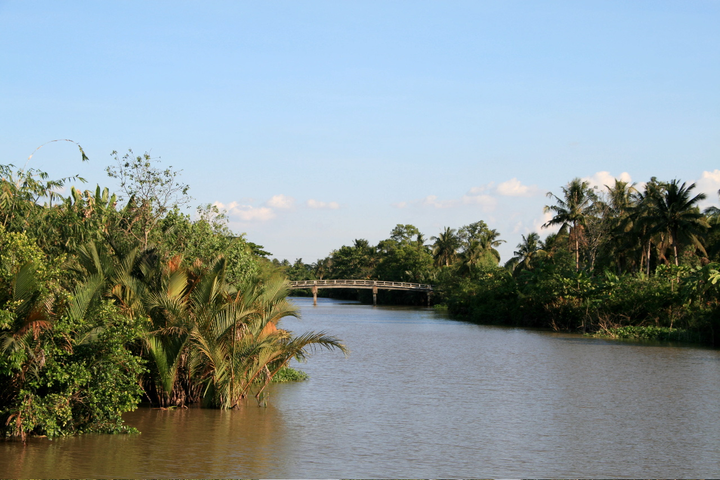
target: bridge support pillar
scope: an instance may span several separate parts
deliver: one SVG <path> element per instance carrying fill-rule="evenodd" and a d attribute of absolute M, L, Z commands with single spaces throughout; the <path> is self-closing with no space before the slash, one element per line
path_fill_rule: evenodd
<path fill-rule="evenodd" d="M 432 293 L 433 292 L 429 291 L 427 293 L 427 306 L 430 307 L 431 305 L 431 297 Z"/>
<path fill-rule="evenodd" d="M 317 285 L 315 285 L 312 287 L 313 299 L 313 305 L 316 306 L 317 306 L 317 297 L 318 289 Z"/>
<path fill-rule="evenodd" d="M 375 307 L 377 304 L 377 295 L 378 289 L 376 285 L 374 285 L 372 290 L 373 294 L 373 306 Z"/>

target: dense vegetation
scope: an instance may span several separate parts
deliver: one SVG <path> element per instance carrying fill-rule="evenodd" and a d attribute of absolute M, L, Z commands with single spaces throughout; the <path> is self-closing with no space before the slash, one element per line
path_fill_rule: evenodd
<path fill-rule="evenodd" d="M 346 350 L 339 340 L 320 331 L 294 335 L 278 326 L 280 319 L 298 314 L 287 298 L 287 280 L 347 278 L 393 280 L 435 284 L 434 301 L 453 313 L 478 322 L 600 333 L 617 338 L 646 338 L 717 343 L 720 324 L 720 210 L 713 207 L 701 212 L 697 205 L 705 196 L 693 194 L 694 185 L 652 178 L 641 189 L 619 181 L 601 191 L 576 178 L 564 187 L 560 195 L 549 194 L 550 225 L 560 229 L 542 240 L 536 232 L 523 236 L 513 258 L 501 266 L 497 248 L 504 240 L 482 220 L 456 229 L 448 227 L 429 239 L 412 225 L 398 225 L 376 246 L 361 238 L 313 264 L 268 261 L 262 248 L 229 231 L 224 214 L 211 206 L 200 207 L 194 220 L 180 208 L 189 202 L 188 189 L 171 168 L 160 170 L 149 156 L 129 154 L 115 155 L 107 174 L 119 181 L 119 191 L 69 189 L 67 197 L 57 193 L 65 186 L 82 181 L 78 176 L 51 181 L 45 173 L 0 164 L 0 430 L 6 436 L 23 438 L 28 434 L 53 436 L 81 432 L 127 432 L 120 416 L 143 400 L 165 407 L 195 404 L 232 409 L 251 394 L 261 401 L 266 387 L 275 377 L 287 380 L 302 378 L 285 367 L 292 358 L 302 359 L 315 347 Z M 424 303 L 426 298 L 416 293 L 381 291 L 380 303 Z M 371 300 L 369 291 L 324 292 Z"/>
<path fill-rule="evenodd" d="M 193 404 L 232 409 L 250 394 L 261 400 L 265 388 L 279 371 L 284 380 L 298 378 L 285 368 L 291 358 L 303 359 L 314 347 L 346 350 L 337 338 L 312 331 L 298 336 L 277 326 L 282 317 L 298 315 L 287 299 L 286 279 L 264 258 L 262 248 L 231 232 L 221 212 L 210 206 L 200 208 L 194 221 L 179 208 L 189 201 L 188 188 L 171 168 L 160 170 L 148 155 L 136 156 L 130 152 L 122 157 L 117 154 L 108 174 L 120 181 L 120 190 L 113 195 L 107 188 L 82 191 L 72 187 L 66 197 L 57 193 L 64 186 L 81 180 L 78 176 L 51 181 L 45 173 L 0 164 L 0 433 L 22 439 L 28 434 L 53 436 L 83 432 L 127 432 L 120 415 L 135 408 L 142 399 L 164 407 Z"/>
<path fill-rule="evenodd" d="M 713 206 L 702 213 L 697 204 L 706 197 L 693 192 L 695 186 L 676 180 L 662 182 L 653 178 L 641 188 L 619 181 L 602 189 L 591 189 L 586 181 L 575 179 L 563 187 L 561 195 L 547 194 L 551 202 L 544 209 L 553 215 L 546 227 L 558 226 L 560 231 L 547 235 L 543 241 L 537 233 L 524 234 L 511 259 L 501 266 L 496 248 L 501 243 L 500 234 L 481 221 L 456 229 L 448 227 L 429 240 L 413 225 L 398 225 L 387 239 L 374 246 L 364 239 L 355 240 L 353 246 L 344 246 L 312 265 L 275 261 L 292 280 L 310 279 L 355 278 L 430 283 L 436 285 L 435 302 L 472 321 L 602 334 L 617 338 L 653 338 L 720 343 L 720 226 L 720 211 Z M 425 300 L 418 294 L 398 292 L 380 292 L 379 303 L 421 303 Z M 367 292 L 344 292 L 369 302 Z M 337 295 L 336 291 L 323 291 L 327 295 Z"/>

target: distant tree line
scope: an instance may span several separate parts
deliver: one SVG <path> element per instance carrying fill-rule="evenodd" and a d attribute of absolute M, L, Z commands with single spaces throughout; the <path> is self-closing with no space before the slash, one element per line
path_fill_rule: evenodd
<path fill-rule="evenodd" d="M 455 229 L 446 226 L 437 236 L 428 238 L 412 225 L 397 225 L 386 239 L 373 246 L 366 239 L 356 239 L 351 246 L 343 246 L 313 264 L 274 261 L 292 280 L 350 278 L 430 283 L 436 286 L 435 302 L 455 314 L 476 322 L 539 327 L 601 334 L 613 337 L 657 338 L 718 343 L 720 279 L 720 210 L 713 206 L 702 212 L 698 205 L 706 196 L 695 192 L 695 185 L 675 180 L 664 182 L 653 178 L 641 187 L 621 181 L 598 189 L 577 178 L 562 187 L 559 195 L 547 193 L 551 202 L 543 209 L 553 217 L 543 226 L 560 228 L 543 239 L 535 232 L 523 235 L 511 258 L 501 266 L 496 248 L 503 242 L 498 232 L 481 221 Z M 388 303 L 422 303 L 422 297 L 404 292 L 381 292 L 378 301 Z M 361 291 L 326 291 L 326 295 L 353 296 L 369 303 L 369 293 Z"/>

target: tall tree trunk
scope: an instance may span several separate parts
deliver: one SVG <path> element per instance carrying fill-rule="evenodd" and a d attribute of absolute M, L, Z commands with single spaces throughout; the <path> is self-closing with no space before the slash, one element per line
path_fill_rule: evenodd
<path fill-rule="evenodd" d="M 675 259 L 675 265 L 679 267 L 678 248 L 676 240 L 677 238 L 677 233 L 674 229 L 670 231 L 672 245 L 673 247 L 673 251 Z"/>
<path fill-rule="evenodd" d="M 575 239 L 575 246 L 576 266 L 576 271 L 579 271 L 579 241 L 577 237 Z"/>

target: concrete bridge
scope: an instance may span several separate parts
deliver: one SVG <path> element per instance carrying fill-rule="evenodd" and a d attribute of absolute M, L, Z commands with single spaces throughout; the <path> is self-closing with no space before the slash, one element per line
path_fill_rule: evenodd
<path fill-rule="evenodd" d="M 317 293 L 319 288 L 333 288 L 372 289 L 373 293 L 373 304 L 375 307 L 377 300 L 377 291 L 380 289 L 410 291 L 427 292 L 428 306 L 430 303 L 430 299 L 433 289 L 433 285 L 407 282 L 399 282 L 375 280 L 335 279 L 334 279 L 332 280 L 315 280 L 291 281 L 289 287 L 292 289 L 311 289 L 313 294 L 313 303 L 317 306 Z"/>

